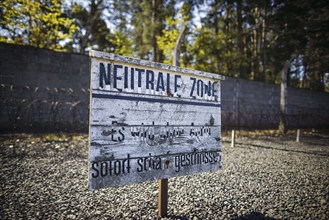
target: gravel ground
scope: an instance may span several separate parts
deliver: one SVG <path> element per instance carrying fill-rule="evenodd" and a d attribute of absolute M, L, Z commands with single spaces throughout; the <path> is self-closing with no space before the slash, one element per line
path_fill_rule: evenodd
<path fill-rule="evenodd" d="M 229 138 L 223 138 L 223 168 L 219 171 L 169 179 L 169 219 L 329 219 L 329 134 L 304 134 L 300 143 L 295 143 L 293 136 L 263 137 L 240 137 L 235 148 L 230 147 Z M 138 184 L 92 191 L 88 191 L 88 173 L 87 169 L 88 159 L 88 144 L 86 135 L 68 137 L 64 139 L 52 140 L 40 136 L 22 135 L 8 136 L 1 135 L 0 140 L 1 167 L 0 174 L 0 219 L 156 219 L 157 207 L 157 185 L 156 181 Z"/>

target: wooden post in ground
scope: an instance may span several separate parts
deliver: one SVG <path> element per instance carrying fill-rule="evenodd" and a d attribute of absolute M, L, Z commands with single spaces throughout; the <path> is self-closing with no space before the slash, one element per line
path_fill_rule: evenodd
<path fill-rule="evenodd" d="M 168 179 L 159 179 L 158 182 L 158 216 L 161 217 L 166 217 L 168 212 Z M 175 46 L 173 53 L 174 54 L 173 59 L 173 66 L 179 66 L 179 59 L 180 49 L 181 39 L 183 38 L 186 27 L 184 24 L 180 31 L 179 35 L 176 41 Z M 171 91 L 169 91 L 167 92 L 171 93 Z"/>
<path fill-rule="evenodd" d="M 235 130 L 232 130 L 231 141 L 231 147 L 235 147 Z"/>
<path fill-rule="evenodd" d="M 167 216 L 168 206 L 168 179 L 159 179 L 158 182 L 158 216 L 161 217 L 165 217 Z"/>
<path fill-rule="evenodd" d="M 300 129 L 297 129 L 296 142 L 299 143 L 300 141 Z"/>

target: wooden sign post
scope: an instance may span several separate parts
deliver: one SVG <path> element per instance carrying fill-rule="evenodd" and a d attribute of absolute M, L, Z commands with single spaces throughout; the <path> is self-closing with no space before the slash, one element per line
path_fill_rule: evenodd
<path fill-rule="evenodd" d="M 222 76 L 204 72 L 190 70 L 182 68 L 95 51 L 91 51 L 91 86 L 90 127 L 89 180 L 90 190 L 154 180 L 159 180 L 159 213 L 162 217 L 167 214 L 167 190 L 160 190 L 168 187 L 168 178 L 202 172 L 219 170 L 221 163 L 221 144 L 220 140 L 221 124 L 220 80 L 224 80 Z"/>
<path fill-rule="evenodd" d="M 158 182 L 158 191 L 159 189 L 158 196 L 158 216 L 163 217 L 167 216 L 168 208 L 168 179 L 159 179 Z"/>

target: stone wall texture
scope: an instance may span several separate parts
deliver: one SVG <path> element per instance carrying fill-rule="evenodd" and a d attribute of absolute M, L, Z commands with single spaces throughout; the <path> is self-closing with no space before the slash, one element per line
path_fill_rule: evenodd
<path fill-rule="evenodd" d="M 31 47 L 6 44 L 0 43 L 0 133 L 17 132 L 53 132 L 57 131 L 72 132 L 88 132 L 89 89 L 90 81 L 89 56 L 66 53 L 60 53 Z M 222 95 L 222 129 L 252 129 L 277 128 L 279 121 L 279 114 L 280 86 L 276 85 L 227 77 L 221 83 Z M 287 123 L 289 127 L 298 128 L 318 128 L 329 127 L 329 93 L 292 88 L 288 88 L 287 113 Z"/>

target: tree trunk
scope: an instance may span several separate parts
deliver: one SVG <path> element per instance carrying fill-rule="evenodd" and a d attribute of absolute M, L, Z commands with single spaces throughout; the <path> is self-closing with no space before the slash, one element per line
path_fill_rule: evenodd
<path fill-rule="evenodd" d="M 157 62 L 158 61 L 157 58 L 157 52 L 156 35 L 156 31 L 157 30 L 153 29 L 152 38 L 152 60 L 153 62 Z M 156 5 L 156 1 L 154 0 L 152 0 L 152 25 L 155 26 L 155 15 Z"/>
<path fill-rule="evenodd" d="M 291 61 L 289 60 L 288 59 L 285 63 L 283 68 L 281 72 L 281 79 L 280 98 L 280 116 L 279 129 L 280 133 L 284 134 L 288 132 L 287 125 L 286 117 L 287 111 L 287 79 L 288 71 L 290 64 Z"/>
<path fill-rule="evenodd" d="M 227 1 L 226 13 L 225 22 L 225 27 L 226 43 L 226 47 L 228 53 L 229 51 L 229 54 L 232 54 L 232 40 L 231 25 L 232 3 L 229 1 Z M 226 64 L 227 70 L 226 68 L 227 74 L 232 76 L 232 67 L 233 65 L 231 56 L 230 55 L 227 59 Z"/>
<path fill-rule="evenodd" d="M 219 54 L 220 54 L 220 50 L 216 46 L 214 51 L 215 51 L 216 63 L 215 69 L 217 73 L 221 73 L 222 71 L 222 65 L 221 58 Z M 215 36 L 218 36 L 219 34 L 220 27 L 219 26 L 219 16 L 216 14 L 214 18 L 214 24 L 215 32 Z M 215 10 L 217 11 L 221 11 L 219 2 L 216 2 Z"/>
<path fill-rule="evenodd" d="M 253 33 L 253 44 L 252 63 L 252 79 L 255 80 L 259 80 L 259 54 L 258 49 L 259 51 L 258 38 L 259 20 L 259 10 L 258 6 L 256 6 L 253 11 L 254 22 Z"/>
<path fill-rule="evenodd" d="M 264 5 L 263 13 L 264 11 L 264 13 L 262 17 L 262 34 L 261 39 L 262 57 L 262 81 L 265 82 L 266 80 L 266 31 L 267 33 L 266 24 L 266 18 L 267 14 L 266 5 Z"/>
<path fill-rule="evenodd" d="M 244 40 L 243 42 L 244 35 L 242 25 L 243 25 L 242 14 L 242 0 L 237 0 L 237 36 L 238 40 L 237 42 L 239 50 L 241 57 L 244 55 L 244 47 L 245 49 Z M 242 79 L 247 79 L 247 70 L 245 65 L 246 65 L 244 60 L 243 58 L 240 62 L 239 69 L 239 77 L 244 78 Z"/>
<path fill-rule="evenodd" d="M 181 39 L 183 38 L 185 30 L 186 30 L 186 25 L 183 24 L 183 25 L 181 29 L 178 37 L 176 41 L 175 46 L 173 53 L 173 66 L 180 66 L 180 51 Z"/>

